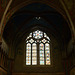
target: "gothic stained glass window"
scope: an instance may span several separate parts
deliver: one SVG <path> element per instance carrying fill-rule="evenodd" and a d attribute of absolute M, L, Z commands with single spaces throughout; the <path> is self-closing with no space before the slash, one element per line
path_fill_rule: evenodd
<path fill-rule="evenodd" d="M 50 65 L 50 47 L 48 43 L 45 44 L 45 49 L 46 61 L 46 65 Z"/>
<path fill-rule="evenodd" d="M 27 44 L 26 53 L 26 65 L 31 65 L 31 44 L 29 43 Z"/>
<path fill-rule="evenodd" d="M 33 43 L 32 46 L 32 65 L 36 65 L 37 63 L 37 47 L 35 43 Z"/>
<path fill-rule="evenodd" d="M 44 32 L 37 30 L 35 31 L 30 33 L 28 37 L 26 39 L 26 65 L 40 65 L 38 64 L 43 65 L 50 65 L 51 64 L 50 57 L 50 39 L 45 32 Z M 39 58 L 38 59 L 38 57 L 39 57 Z"/>
<path fill-rule="evenodd" d="M 44 65 L 44 44 L 42 42 L 40 45 L 40 65 Z"/>

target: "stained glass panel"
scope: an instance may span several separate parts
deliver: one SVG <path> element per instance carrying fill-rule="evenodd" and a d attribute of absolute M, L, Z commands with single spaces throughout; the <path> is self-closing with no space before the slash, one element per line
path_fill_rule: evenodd
<path fill-rule="evenodd" d="M 33 36 L 35 39 L 39 39 L 43 37 L 43 32 L 38 30 L 34 32 L 33 31 Z"/>
<path fill-rule="evenodd" d="M 35 41 L 32 39 L 30 39 L 29 42 L 32 43 Z"/>
<path fill-rule="evenodd" d="M 44 37 L 45 37 L 49 40 L 51 39 L 46 35 L 48 34 L 44 33 Z"/>
<path fill-rule="evenodd" d="M 29 37 L 32 37 L 32 33 L 30 33 Z"/>
<path fill-rule="evenodd" d="M 43 39 L 42 42 L 45 43 L 46 43 L 47 40 Z"/>
<path fill-rule="evenodd" d="M 32 38 L 32 33 L 30 33 L 26 40 L 30 38 L 31 36 Z"/>
<path fill-rule="evenodd" d="M 29 42 L 26 47 L 26 65 L 31 65 L 31 44 Z"/>
<path fill-rule="evenodd" d="M 50 65 L 50 46 L 47 42 L 45 45 L 45 49 L 46 61 L 46 65 Z"/>
<path fill-rule="evenodd" d="M 28 42 L 29 41 L 25 42 L 28 43 Z"/>
<path fill-rule="evenodd" d="M 37 47 L 35 43 L 33 43 L 32 46 L 32 65 L 37 65 Z"/>
<path fill-rule="evenodd" d="M 40 65 L 44 65 L 44 44 L 42 42 L 40 45 Z"/>

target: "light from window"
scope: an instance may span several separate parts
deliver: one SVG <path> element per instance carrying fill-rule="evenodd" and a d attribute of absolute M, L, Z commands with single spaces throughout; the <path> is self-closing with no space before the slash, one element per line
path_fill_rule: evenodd
<path fill-rule="evenodd" d="M 32 43 L 35 41 L 32 39 L 30 39 L 29 42 Z"/>
<path fill-rule="evenodd" d="M 29 34 L 29 35 L 26 39 L 26 65 L 50 65 L 51 64 L 50 59 L 50 39 L 47 35 L 47 34 L 41 31 L 37 30 L 33 32 Z"/>
<path fill-rule="evenodd" d="M 42 42 L 45 43 L 46 43 L 47 40 L 43 39 Z"/>
<path fill-rule="evenodd" d="M 48 43 L 45 44 L 45 48 L 46 60 L 46 65 L 50 65 L 50 48 Z"/>
<path fill-rule="evenodd" d="M 26 40 L 30 38 L 31 36 L 32 38 L 32 33 L 30 33 Z"/>
<path fill-rule="evenodd" d="M 45 37 L 49 40 L 51 39 L 46 35 L 48 34 L 44 33 L 44 37 Z"/>
<path fill-rule="evenodd" d="M 44 44 L 42 42 L 40 45 L 40 65 L 44 65 Z"/>
<path fill-rule="evenodd" d="M 37 65 L 37 47 L 35 43 L 33 43 L 32 46 L 32 65 Z"/>
<path fill-rule="evenodd" d="M 42 32 L 38 30 L 34 32 L 33 31 L 33 36 L 35 39 L 39 39 L 43 37 L 43 32 Z"/>
<path fill-rule="evenodd" d="M 27 44 L 26 55 L 26 65 L 31 65 L 31 44 L 29 43 Z"/>

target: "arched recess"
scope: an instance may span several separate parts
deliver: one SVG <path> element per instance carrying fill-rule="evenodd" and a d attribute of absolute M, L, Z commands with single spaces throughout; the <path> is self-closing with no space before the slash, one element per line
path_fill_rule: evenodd
<path fill-rule="evenodd" d="M 26 39 L 28 35 L 29 37 L 29 33 L 34 31 L 38 29 L 39 30 L 44 32 L 50 37 L 51 43 L 50 47 L 51 49 L 51 62 L 50 69 L 49 70 L 53 68 L 54 64 L 53 59 L 54 61 L 53 56 L 54 58 L 53 53 L 54 51 L 55 55 L 57 50 L 60 52 L 60 50 L 56 48 L 55 50 L 55 46 L 53 49 L 53 42 L 52 44 L 53 39 L 52 36 L 53 36 L 50 31 L 47 30 L 49 29 L 39 27 L 33 28 L 32 26 L 32 28 L 27 30 L 27 31 L 22 34 L 23 36 L 22 35 L 23 39 L 22 37 L 23 41 L 23 45 L 25 46 L 25 39 Z M 29 66 L 26 66 L 24 61 L 26 60 L 23 58 L 24 62 L 23 60 L 23 65 L 24 69 L 28 67 Z M 25 49 L 23 49 L 24 53 L 23 52 L 23 56 L 26 57 L 27 56 L 24 56 L 25 55 L 27 54 L 24 54 L 26 52 Z M 40 68 L 41 67 L 40 64 L 37 68 Z M 35 67 L 36 68 L 36 66 L 34 66 L 30 68 L 34 68 Z M 49 68 L 48 64 L 46 67 L 48 67 Z M 55 40 L 57 39 L 55 38 L 54 36 Z M 34 69 L 33 71 L 35 72 Z M 28 70 L 30 70 L 29 68 Z M 40 72 L 39 70 L 38 72 Z M 29 30 L 31 31 L 28 31 Z M 24 36 L 24 34 L 25 34 L 25 35 Z M 54 44 L 55 44 L 55 43 L 54 42 Z M 19 47 L 19 46 L 18 45 L 18 47 Z M 25 48 L 26 48 L 27 47 L 25 47 Z M 15 51 L 16 51 L 16 50 L 15 49 Z M 60 53 L 60 54 L 61 54 L 62 53 Z M 17 55 L 16 56 L 17 58 Z M 43 65 L 42 66 L 43 68 Z M 44 66 L 44 68 L 45 68 L 45 67 Z M 46 72 L 46 71 L 45 70 L 45 72 Z"/>
<path fill-rule="evenodd" d="M 24 2 L 12 9 L 7 13 L 5 13 L 3 19 L 2 17 L 1 26 L 1 36 L 3 33 L 3 31 L 6 24 L 9 20 L 12 15 L 21 8 L 29 4 L 34 3 L 42 3 L 47 5 L 57 10 L 65 19 L 67 21 L 72 33 L 73 37 L 75 36 L 75 32 L 73 24 L 68 12 L 66 12 L 66 15 L 62 12 L 64 11 L 62 10 L 55 5 L 55 4 L 50 2 L 50 1 L 45 0 L 37 1 L 39 0 L 34 1 L 36 0 L 30 1 L 32 0 L 28 0 Z M 9 2 L 7 11 L 4 12 L 7 12 L 12 2 L 12 0 L 9 1 L 11 2 Z M 66 7 L 65 7 L 63 2 L 61 1 L 60 0 L 61 5 L 63 5 L 65 11 L 66 11 Z M 67 17 L 65 16 L 67 15 Z"/>
<path fill-rule="evenodd" d="M 27 36 L 26 40 L 25 40 L 25 43 L 26 43 L 26 48 L 25 48 L 26 53 L 25 53 L 26 54 L 26 65 L 51 65 L 51 61 L 50 61 L 50 50 L 51 48 L 50 48 L 50 42 L 51 40 L 50 40 L 50 37 L 48 37 L 48 35 L 45 32 L 38 30 L 35 31 L 30 33 L 29 36 Z M 31 59 L 30 61 L 29 59 Z M 29 47 L 28 46 L 29 45 Z M 31 45 L 31 46 L 30 45 Z M 31 57 L 31 58 L 30 58 Z M 31 63 L 30 63 L 31 62 Z"/>
<path fill-rule="evenodd" d="M 24 60 L 25 61 L 24 64 L 26 64 L 25 66 L 27 66 L 27 65 L 38 65 L 38 66 L 41 66 L 41 65 L 44 66 L 44 65 L 47 66 L 50 65 L 50 66 L 53 66 L 53 61 L 51 61 L 54 58 L 52 57 L 52 43 L 51 43 L 51 39 L 50 36 L 52 36 L 52 34 L 50 34 L 50 32 L 48 31 L 48 29 L 45 29 L 43 27 L 41 28 L 41 27 L 32 28 L 30 30 L 28 33 L 26 33 L 27 35 L 25 37 L 23 36 L 23 41 L 24 41 Z M 30 55 L 31 56 L 32 63 L 31 64 L 26 63 L 27 62 L 26 57 L 27 57 L 27 44 L 30 44 L 32 47 L 31 48 L 32 50 L 31 50 L 32 52 L 30 54 L 32 54 Z M 34 47 L 36 47 L 36 50 L 35 51 L 36 51 L 36 56 L 38 56 L 36 57 L 36 61 L 37 63 L 33 63 L 34 61 L 32 59 L 33 59 L 33 45 L 34 45 Z M 40 53 L 43 52 L 43 57 L 41 57 L 42 54 Z M 40 34 L 37 36 L 37 34 Z M 42 28 L 43 28 L 43 29 Z M 24 34 L 25 34 L 25 33 Z M 43 47 L 43 48 L 42 48 Z M 31 55 L 32 55 L 32 56 Z M 41 59 L 42 59 L 42 60 Z M 48 60 L 47 59 L 48 59 Z"/>

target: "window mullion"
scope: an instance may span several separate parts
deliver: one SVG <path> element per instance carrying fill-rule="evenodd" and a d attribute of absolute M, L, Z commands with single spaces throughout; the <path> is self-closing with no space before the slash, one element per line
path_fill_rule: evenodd
<path fill-rule="evenodd" d="M 39 54 L 39 43 L 37 43 L 37 65 L 41 64 L 40 63 Z"/>
<path fill-rule="evenodd" d="M 31 45 L 31 66 L 32 64 L 32 43 Z"/>
<path fill-rule="evenodd" d="M 45 48 L 45 42 L 44 44 L 44 65 L 46 65 L 46 59 Z"/>

